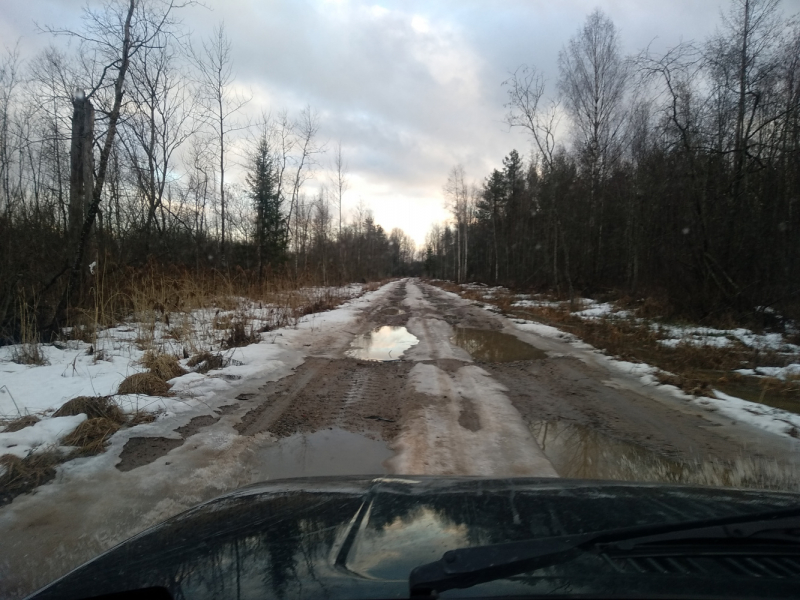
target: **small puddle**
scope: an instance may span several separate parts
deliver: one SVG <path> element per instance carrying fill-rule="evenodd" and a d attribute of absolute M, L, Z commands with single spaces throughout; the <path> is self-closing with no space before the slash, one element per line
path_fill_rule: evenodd
<path fill-rule="evenodd" d="M 404 327 L 400 326 L 384 326 L 375 329 L 369 333 L 357 336 L 351 344 L 352 348 L 346 352 L 347 356 L 357 359 L 382 362 L 399 360 L 405 351 L 417 344 L 419 340 Z"/>
<path fill-rule="evenodd" d="M 253 472 L 254 481 L 299 477 L 385 474 L 389 471 L 382 464 L 394 454 L 384 443 L 342 429 L 334 428 L 307 434 L 296 433 L 256 452 L 256 467 Z"/>
<path fill-rule="evenodd" d="M 474 359 L 486 362 L 494 362 L 498 363 L 505 362 L 542 359 L 547 358 L 547 353 L 520 340 L 515 336 L 497 331 L 469 328 L 456 328 L 453 340 L 457 345 L 467 351 Z"/>

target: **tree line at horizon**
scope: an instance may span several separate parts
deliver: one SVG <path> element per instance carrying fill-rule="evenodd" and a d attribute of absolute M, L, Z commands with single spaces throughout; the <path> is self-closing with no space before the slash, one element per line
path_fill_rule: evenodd
<path fill-rule="evenodd" d="M 469 184 L 463 166 L 453 167 L 444 188 L 453 221 L 432 227 L 426 242 L 426 270 L 432 276 L 460 281 L 477 280 L 523 288 L 550 290 L 562 296 L 609 293 L 636 298 L 650 295 L 666 300 L 675 312 L 698 319 L 737 314 L 767 317 L 776 311 L 788 317 L 800 318 L 800 26 L 796 18 L 786 19 L 777 0 L 732 0 L 715 34 L 702 43 L 686 42 L 658 54 L 647 49 L 632 58 L 622 55 L 617 27 L 601 10 L 595 10 L 559 53 L 559 79 L 554 94 L 534 66 L 522 66 L 507 79 L 507 123 L 529 133 L 533 150 L 527 160 L 514 150 L 478 184 Z"/>

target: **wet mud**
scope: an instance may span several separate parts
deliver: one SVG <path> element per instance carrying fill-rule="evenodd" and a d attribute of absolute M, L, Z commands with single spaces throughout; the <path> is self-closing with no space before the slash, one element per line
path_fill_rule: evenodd
<path fill-rule="evenodd" d="M 467 351 L 475 360 L 483 362 L 511 362 L 533 360 L 541 360 L 547 358 L 546 352 L 532 346 L 511 335 L 494 330 L 479 329 L 466 327 L 456 327 L 453 340 L 457 345 Z"/>
<path fill-rule="evenodd" d="M 128 471 L 149 464 L 166 455 L 172 450 L 182 445 L 188 438 L 197 433 L 202 429 L 215 423 L 221 418 L 208 415 L 203 415 L 191 419 L 186 425 L 176 428 L 175 432 L 180 435 L 181 439 L 158 437 L 132 437 L 125 444 L 120 455 L 120 460 L 115 467 L 120 471 Z M 223 414 L 229 410 L 227 406 L 220 409 Z"/>
<path fill-rule="evenodd" d="M 310 433 L 295 433 L 257 451 L 254 463 L 256 464 L 253 474 L 255 480 L 264 480 L 294 477 L 304 477 L 367 474 L 381 475 L 388 472 L 384 462 L 394 454 L 383 441 L 339 428 L 329 428 Z"/>
<path fill-rule="evenodd" d="M 235 426 L 240 434 L 252 436 L 266 431 L 280 438 L 335 427 L 356 433 L 369 433 L 389 442 L 398 434 L 404 404 L 399 400 L 405 395 L 406 380 L 412 365 L 402 361 L 358 361 L 346 358 L 341 359 L 309 358 L 290 377 L 264 385 L 252 402 L 256 405 L 242 417 L 241 423 Z"/>

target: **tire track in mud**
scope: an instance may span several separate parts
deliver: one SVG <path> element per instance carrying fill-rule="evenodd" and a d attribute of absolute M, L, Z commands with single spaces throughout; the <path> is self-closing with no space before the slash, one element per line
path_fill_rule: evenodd
<path fill-rule="evenodd" d="M 308 358 L 291 376 L 264 386 L 252 401 L 261 403 L 243 417 L 241 424 L 236 427 L 240 434 L 252 436 L 264 432 L 269 432 L 278 437 L 286 437 L 298 432 L 309 433 L 320 429 L 337 427 L 356 433 L 364 433 L 391 441 L 397 433 L 401 416 L 402 403 L 396 400 L 404 395 L 405 381 L 411 365 L 399 362 L 387 363 L 370 363 L 347 359 Z"/>

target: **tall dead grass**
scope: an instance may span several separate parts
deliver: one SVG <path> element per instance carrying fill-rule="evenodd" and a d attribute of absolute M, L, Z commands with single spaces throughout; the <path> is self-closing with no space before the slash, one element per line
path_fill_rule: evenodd
<path fill-rule="evenodd" d="M 21 343 L 15 347 L 12 353 L 12 360 L 18 364 L 33 365 L 43 365 L 47 362 L 43 353 L 38 330 L 35 303 L 29 303 L 23 293 L 19 298 L 19 315 L 20 339 Z"/>
<path fill-rule="evenodd" d="M 209 349 L 209 339 L 227 348 L 259 341 L 258 333 L 294 325 L 301 316 L 332 309 L 351 297 L 343 289 L 327 287 L 313 287 L 313 282 L 278 276 L 259 278 L 255 273 L 236 268 L 228 272 L 211 269 L 197 271 L 176 267 L 166 267 L 151 263 L 142 268 L 124 268 L 109 274 L 99 269 L 94 272 L 94 283 L 85 306 L 71 308 L 68 317 L 71 336 L 94 344 L 95 349 L 102 343 L 97 331 L 124 322 L 130 322 L 136 331 L 135 342 L 141 350 L 158 352 L 161 339 L 172 339 L 182 344 L 187 353 L 194 354 Z M 212 325 L 205 317 L 199 318 L 194 311 L 211 311 L 214 316 Z"/>

